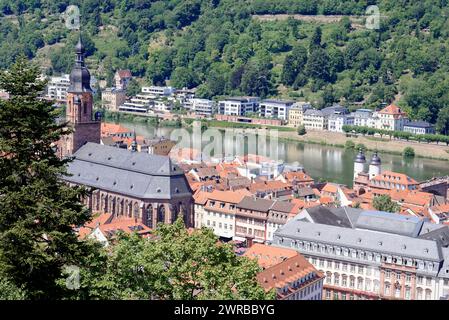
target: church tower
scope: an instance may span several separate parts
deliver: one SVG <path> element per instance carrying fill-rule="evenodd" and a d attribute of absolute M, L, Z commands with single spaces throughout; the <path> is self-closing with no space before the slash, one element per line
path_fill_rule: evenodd
<path fill-rule="evenodd" d="M 354 181 L 359 175 L 359 174 L 364 172 L 364 167 L 366 162 L 366 158 L 362 149 L 361 147 L 354 161 Z"/>
<path fill-rule="evenodd" d="M 381 173 L 381 160 L 379 156 L 377 151 L 374 152 L 376 153 L 374 153 L 369 166 L 369 178 L 370 180 Z"/>
<path fill-rule="evenodd" d="M 70 75 L 70 86 L 67 94 L 66 121 L 72 130 L 70 134 L 63 137 L 60 145 L 61 157 L 73 155 L 81 146 L 88 142 L 100 143 L 101 131 L 101 124 L 99 119 L 95 119 L 93 113 L 93 93 L 90 84 L 91 78 L 90 73 L 85 64 L 84 58 L 85 50 L 80 36 L 76 49 L 76 57 L 75 64 Z"/>

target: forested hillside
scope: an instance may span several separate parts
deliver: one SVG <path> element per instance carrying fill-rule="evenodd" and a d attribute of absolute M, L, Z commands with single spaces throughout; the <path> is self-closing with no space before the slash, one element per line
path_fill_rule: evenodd
<path fill-rule="evenodd" d="M 394 1 L 318 0 L 180 0 L 155 1 L 133 0 L 85 0 L 81 1 L 43 0 L 0 0 L 0 68 L 7 68 L 21 52 L 39 62 L 48 74 L 67 72 L 72 64 L 73 57 L 71 51 L 76 40 L 76 32 L 66 29 L 60 17 L 70 3 L 80 5 L 85 40 L 88 45 L 88 64 L 95 75 L 111 82 L 113 74 L 118 68 L 127 68 L 148 83 L 163 84 L 168 80 L 176 87 L 198 87 L 199 95 L 207 98 L 232 94 L 242 94 L 310 100 L 319 107 L 338 102 L 351 106 L 362 105 L 372 108 L 394 101 L 404 107 L 412 117 L 437 123 L 437 129 L 445 133 L 449 132 L 449 25 L 447 20 L 449 9 L 448 0 L 427 0 L 423 1 L 403 0 Z M 372 30 L 357 26 L 346 17 L 337 22 L 296 20 L 292 18 L 281 20 L 260 20 L 256 15 L 273 14 L 336 15 L 364 15 L 366 7 L 372 4 L 379 5 L 381 17 L 380 29 Z"/>

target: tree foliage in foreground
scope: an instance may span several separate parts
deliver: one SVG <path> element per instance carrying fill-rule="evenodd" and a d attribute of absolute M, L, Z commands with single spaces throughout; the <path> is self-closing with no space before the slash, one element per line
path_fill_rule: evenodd
<path fill-rule="evenodd" d="M 71 188 L 60 180 L 61 175 L 66 174 L 66 162 L 59 159 L 54 152 L 51 145 L 63 135 L 62 126 L 56 124 L 57 111 L 52 107 L 52 103 L 38 98 L 45 87 L 45 83 L 39 80 L 39 68 L 28 63 L 27 58 L 20 58 L 8 71 L 0 73 L 0 86 L 10 94 L 10 100 L 0 101 L 0 265 L 4 276 L 10 283 L 18 288 L 22 288 L 28 299 L 55 299 L 65 297 L 67 287 L 58 285 L 58 279 L 63 278 L 63 270 L 65 266 L 80 262 L 87 252 L 87 247 L 77 239 L 72 227 L 84 224 L 89 218 L 89 211 L 78 201 L 86 192 L 80 188 Z"/>
<path fill-rule="evenodd" d="M 160 225 L 155 234 L 155 238 L 149 239 L 142 238 L 135 234 L 130 235 L 120 234 L 115 245 L 110 248 L 105 268 L 95 273 L 84 272 L 81 278 L 81 288 L 89 288 L 90 298 L 111 299 L 182 299 L 186 300 L 207 299 L 274 299 L 273 292 L 265 293 L 263 288 L 257 283 L 256 274 L 260 271 L 256 262 L 245 257 L 240 257 L 235 254 L 231 245 L 219 243 L 217 238 L 210 229 L 204 228 L 200 230 L 188 231 L 180 217 L 173 225 Z M 102 265 L 104 257 L 96 260 L 93 256 L 92 264 Z M 83 291 L 74 292 L 75 296 L 87 292 Z"/>

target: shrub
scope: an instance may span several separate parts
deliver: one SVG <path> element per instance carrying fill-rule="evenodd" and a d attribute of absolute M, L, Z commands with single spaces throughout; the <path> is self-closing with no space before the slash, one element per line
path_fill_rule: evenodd
<path fill-rule="evenodd" d="M 307 133 L 304 125 L 300 125 L 297 130 L 298 135 L 305 135 Z"/>
<path fill-rule="evenodd" d="M 361 149 L 362 151 L 366 151 L 366 149 L 367 149 L 365 145 L 361 143 L 360 143 L 356 145 L 355 149 L 359 150 Z"/>
<path fill-rule="evenodd" d="M 411 147 L 406 147 L 405 149 L 404 147 L 403 153 L 403 157 L 407 158 L 411 158 L 415 156 L 415 152 L 413 148 Z"/>
<path fill-rule="evenodd" d="M 355 143 L 351 140 L 347 140 L 345 144 L 345 148 L 348 149 L 354 149 L 355 147 Z"/>

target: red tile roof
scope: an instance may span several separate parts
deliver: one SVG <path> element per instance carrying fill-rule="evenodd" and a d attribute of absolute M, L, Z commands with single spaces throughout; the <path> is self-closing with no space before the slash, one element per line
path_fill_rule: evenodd
<path fill-rule="evenodd" d="M 288 172 L 284 174 L 284 179 L 285 177 L 286 181 L 290 183 L 295 182 L 299 183 L 310 182 L 314 182 L 314 179 L 312 178 L 304 172 L 299 171 L 297 172 Z"/>
<path fill-rule="evenodd" d="M 103 137 L 112 135 L 116 134 L 127 133 L 133 132 L 131 130 L 119 124 L 109 123 L 102 122 L 101 125 L 101 136 Z"/>
<path fill-rule="evenodd" d="M 380 174 L 372 178 L 371 180 L 379 181 L 383 181 L 397 184 L 410 185 L 418 185 L 418 182 L 412 178 L 404 174 L 390 171 L 385 171 Z"/>
<path fill-rule="evenodd" d="M 131 78 L 132 76 L 131 71 L 129 70 L 118 70 L 117 73 L 118 75 L 121 79 L 126 78 Z"/>
<path fill-rule="evenodd" d="M 265 269 L 281 262 L 288 258 L 298 255 L 298 251 L 291 249 L 278 247 L 266 245 L 265 244 L 255 243 L 245 252 L 244 256 L 245 256 L 251 259 L 256 259 L 260 267 Z"/>
<path fill-rule="evenodd" d="M 397 106 L 392 104 L 390 105 L 389 105 L 380 111 L 379 112 L 379 113 L 393 115 L 406 115 L 406 113 L 401 110 L 402 109 Z"/>
<path fill-rule="evenodd" d="M 298 280 L 313 272 L 316 276 L 312 278 L 314 281 L 322 278 L 325 276 L 320 272 L 300 254 L 298 254 L 283 261 L 264 270 L 257 275 L 257 279 L 261 286 L 267 291 L 268 291 L 274 288 L 283 288 L 290 283 Z M 302 285 L 305 286 L 310 283 L 306 283 Z"/>

